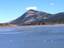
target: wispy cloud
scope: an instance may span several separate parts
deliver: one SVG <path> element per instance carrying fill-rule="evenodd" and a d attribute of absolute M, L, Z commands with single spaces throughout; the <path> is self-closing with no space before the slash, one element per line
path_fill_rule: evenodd
<path fill-rule="evenodd" d="M 55 5 L 55 3 L 51 2 L 50 4 L 51 6 Z"/>
<path fill-rule="evenodd" d="M 35 6 L 30 6 L 25 9 L 28 10 L 32 9 L 37 10 L 37 7 Z"/>

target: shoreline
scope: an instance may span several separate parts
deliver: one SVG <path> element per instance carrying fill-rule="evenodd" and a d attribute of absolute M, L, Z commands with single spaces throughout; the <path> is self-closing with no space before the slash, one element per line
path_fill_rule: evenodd
<path fill-rule="evenodd" d="M 64 24 L 52 24 L 54 25 L 50 24 L 51 25 L 47 24 L 49 25 L 30 25 L 20 26 L 14 25 L 16 26 L 0 26 L 0 28 L 4 28 L 15 27 L 15 28 L 18 27 L 24 27 L 22 28 L 29 27 L 64 27 Z"/>

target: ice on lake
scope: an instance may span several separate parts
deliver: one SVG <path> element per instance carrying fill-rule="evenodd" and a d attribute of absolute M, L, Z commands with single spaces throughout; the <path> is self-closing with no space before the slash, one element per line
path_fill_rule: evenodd
<path fill-rule="evenodd" d="M 56 27 L 52 26 L 23 26 L 19 27 L 15 27 L 11 28 L 13 27 L 4 28 L 0 28 L 0 48 L 64 48 L 64 26 L 54 26 Z"/>

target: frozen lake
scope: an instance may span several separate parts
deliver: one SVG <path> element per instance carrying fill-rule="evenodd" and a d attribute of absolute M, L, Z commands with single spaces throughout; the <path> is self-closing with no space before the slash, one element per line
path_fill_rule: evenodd
<path fill-rule="evenodd" d="M 6 28 L 0 28 L 0 48 L 64 48 L 64 26 L 57 26 L 56 27 L 52 26 L 54 27 L 50 26 L 52 27 L 46 26 L 29 26 L 31 27 L 25 26 L 27 27 L 23 26 L 21 27 L 17 27 L 11 28 L 13 27 L 8 28 L 10 27 Z"/>

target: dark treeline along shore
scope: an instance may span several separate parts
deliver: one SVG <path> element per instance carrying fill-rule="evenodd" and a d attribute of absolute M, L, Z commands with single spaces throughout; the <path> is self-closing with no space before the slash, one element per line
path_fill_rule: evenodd
<path fill-rule="evenodd" d="M 63 24 L 64 22 L 64 12 L 61 12 L 56 14 L 52 14 L 41 11 L 38 11 L 30 9 L 31 10 L 29 10 L 22 15 L 16 19 L 8 23 L 1 23 L 0 26 L 12 26 L 19 25 L 17 26 L 24 25 L 42 25 L 55 24 Z"/>

